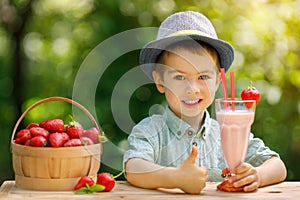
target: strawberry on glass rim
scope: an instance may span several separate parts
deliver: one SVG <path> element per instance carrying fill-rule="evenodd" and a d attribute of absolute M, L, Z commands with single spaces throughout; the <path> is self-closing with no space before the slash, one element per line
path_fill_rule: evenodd
<path fill-rule="evenodd" d="M 253 85 L 251 80 L 250 83 L 250 84 L 246 89 L 242 90 L 241 95 L 241 99 L 244 100 L 255 100 L 256 102 L 256 106 L 258 105 L 260 98 L 260 93 Z M 252 107 L 252 103 L 246 103 L 245 105 L 249 108 L 251 108 Z"/>

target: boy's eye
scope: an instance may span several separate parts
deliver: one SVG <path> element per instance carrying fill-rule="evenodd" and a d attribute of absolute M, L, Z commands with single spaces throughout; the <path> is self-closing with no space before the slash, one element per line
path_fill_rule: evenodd
<path fill-rule="evenodd" d="M 174 78 L 174 79 L 179 80 L 184 80 L 185 79 L 184 76 L 180 75 L 176 75 Z"/>
<path fill-rule="evenodd" d="M 199 78 L 199 80 L 205 80 L 209 79 L 209 76 L 207 75 L 200 75 Z"/>

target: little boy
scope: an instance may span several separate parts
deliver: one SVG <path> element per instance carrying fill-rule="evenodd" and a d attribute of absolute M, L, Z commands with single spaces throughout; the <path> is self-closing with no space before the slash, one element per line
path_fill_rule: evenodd
<path fill-rule="evenodd" d="M 158 31 L 157 39 L 147 44 L 141 51 L 140 62 L 145 73 L 154 81 L 159 92 L 164 94 L 168 105 L 163 115 L 154 115 L 144 119 L 134 127 L 128 139 L 129 147 L 124 156 L 124 164 L 127 180 L 132 184 L 139 187 L 152 189 L 161 188 L 179 188 L 185 192 L 196 194 L 201 192 L 207 181 L 222 181 L 221 171 L 226 165 L 221 146 L 219 123 L 210 117 L 207 108 L 212 104 L 220 82 L 220 68 L 229 69 L 234 57 L 234 51 L 230 44 L 217 38 L 214 28 L 208 19 L 198 12 L 188 11 L 174 14 L 167 18 L 161 25 Z M 245 162 L 235 169 L 234 174 L 229 180 L 236 187 L 242 187 L 245 192 L 254 191 L 259 187 L 283 181 L 286 176 L 286 169 L 278 154 L 265 146 L 262 140 L 256 138 L 250 133 L 248 149 Z"/>

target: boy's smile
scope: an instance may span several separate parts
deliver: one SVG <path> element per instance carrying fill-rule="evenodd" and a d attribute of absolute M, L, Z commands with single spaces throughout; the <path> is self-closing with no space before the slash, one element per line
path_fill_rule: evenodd
<path fill-rule="evenodd" d="M 168 53 L 163 62 L 165 70 L 162 76 L 158 74 L 158 72 L 154 71 L 153 75 L 157 88 L 161 93 L 165 93 L 166 99 L 171 110 L 179 117 L 193 126 L 193 123 L 198 128 L 201 124 L 199 126 L 199 120 L 201 121 L 205 109 L 210 106 L 214 99 L 215 93 L 218 87 L 219 81 L 219 73 L 217 68 L 210 55 L 206 54 L 200 55 L 185 49 L 180 49 L 173 53 Z"/>

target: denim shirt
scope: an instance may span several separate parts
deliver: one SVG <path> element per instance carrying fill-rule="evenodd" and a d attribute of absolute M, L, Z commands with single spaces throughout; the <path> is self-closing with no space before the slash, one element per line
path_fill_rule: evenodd
<path fill-rule="evenodd" d="M 222 181 L 221 174 L 221 170 L 226 167 L 226 163 L 224 157 L 221 144 L 220 131 L 218 122 L 210 117 L 209 113 L 206 109 L 204 122 L 199 131 L 194 130 L 191 126 L 179 118 L 167 107 L 165 113 L 161 115 L 153 115 L 144 119 L 134 127 L 128 138 L 128 150 L 124 153 L 123 167 L 130 158 L 141 158 L 159 165 L 164 166 L 179 167 L 190 154 L 192 145 L 192 144 L 196 145 L 198 149 L 198 156 L 196 160 L 196 164 L 207 168 L 209 177 L 209 181 Z M 254 166 L 259 166 L 266 160 L 273 156 L 280 157 L 277 153 L 271 150 L 264 144 L 262 140 L 258 138 L 254 138 L 254 136 L 251 132 L 249 135 L 249 143 L 245 161 Z"/>

